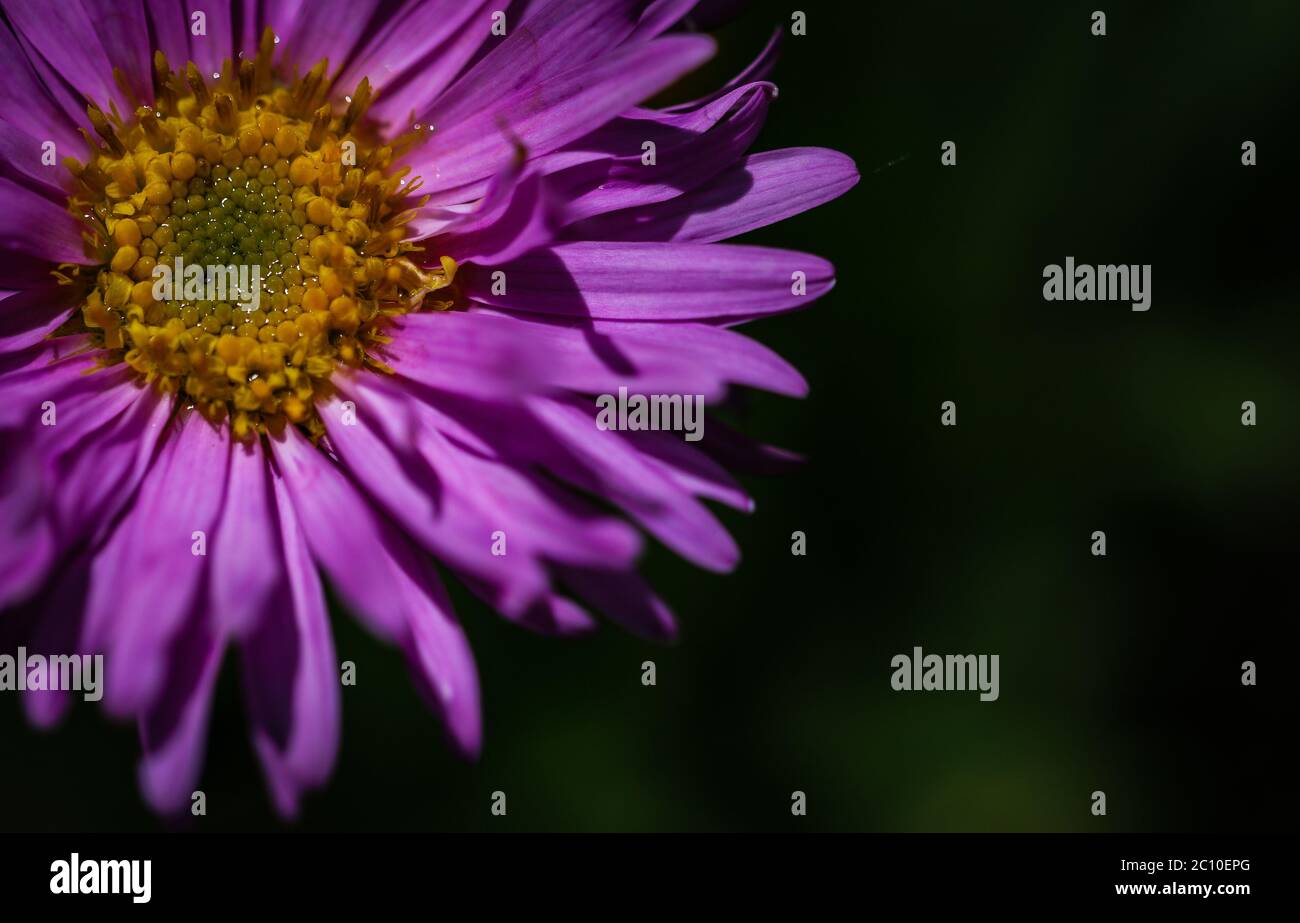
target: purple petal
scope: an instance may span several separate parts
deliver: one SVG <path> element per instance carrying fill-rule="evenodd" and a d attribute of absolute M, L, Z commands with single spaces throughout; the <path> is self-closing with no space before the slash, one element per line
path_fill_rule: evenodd
<path fill-rule="evenodd" d="M 667 113 L 688 111 L 702 107 L 727 94 L 737 87 L 753 82 L 767 80 L 776 65 L 784 35 L 784 28 L 777 25 L 761 53 L 747 68 L 717 91 L 699 99 L 667 107 L 663 111 Z"/>
<path fill-rule="evenodd" d="M 409 315 L 395 322 L 392 343 L 384 346 L 385 355 L 398 365 L 398 374 L 435 389 L 486 397 L 518 396 L 530 392 L 547 374 L 542 358 L 526 339 L 513 337 L 499 325 L 482 325 L 465 321 L 463 315 L 451 312 L 427 315 L 428 319 L 448 317 L 446 324 L 433 325 L 425 321 L 426 315 Z M 514 328 L 520 334 L 527 332 L 520 328 Z"/>
<path fill-rule="evenodd" d="M 339 746 L 341 715 L 339 670 L 320 583 L 282 478 L 273 480 L 288 587 L 284 601 L 274 617 L 263 620 L 257 632 L 243 643 L 245 688 L 252 722 L 254 746 L 263 767 L 277 809 L 284 817 L 296 816 L 302 791 L 322 785 L 331 773 Z"/>
<path fill-rule="evenodd" d="M 637 574 L 568 568 L 564 570 L 564 579 L 578 595 L 585 599 L 595 608 L 632 633 L 651 640 L 665 642 L 676 640 L 677 627 L 670 609 Z"/>
<path fill-rule="evenodd" d="M 447 14 L 440 22 L 455 23 L 455 28 L 441 42 L 424 53 L 418 62 L 408 67 L 400 78 L 383 84 L 384 90 L 369 111 L 379 121 L 388 125 L 393 133 L 408 130 L 417 119 L 416 114 L 425 112 L 440 97 L 466 65 L 492 38 L 490 34 L 492 7 L 484 0 L 466 0 L 456 3 L 456 12 Z M 405 42 L 399 46 L 392 46 L 396 55 L 410 50 L 410 42 L 423 42 L 424 35 L 404 30 Z M 359 54 L 356 62 L 370 60 L 380 49 Z M 424 13 L 437 12 L 437 7 L 427 7 Z M 371 73 L 372 82 L 377 76 Z M 461 21 L 458 16 L 468 17 Z"/>
<path fill-rule="evenodd" d="M 503 513 L 495 514 L 480 501 L 478 481 L 464 481 L 475 489 L 451 493 L 457 473 L 450 455 L 438 459 L 444 475 L 429 467 L 424 457 L 435 457 L 433 452 L 397 451 L 393 446 L 413 443 L 417 435 L 426 441 L 439 438 L 436 433 L 423 432 L 412 417 L 413 410 L 407 403 L 395 401 L 379 390 L 359 388 L 355 382 L 345 386 L 344 396 L 354 399 L 358 421 L 355 425 L 340 424 L 341 408 L 338 401 L 322 409 L 331 439 L 350 468 L 363 478 L 366 488 L 415 539 L 438 556 L 446 565 L 472 574 L 491 589 L 508 618 L 517 614 L 545 592 L 549 583 L 546 573 L 521 545 L 512 558 L 491 554 L 492 534 L 510 524 Z M 393 437 L 405 432 L 405 441 Z"/>
<path fill-rule="evenodd" d="M 339 467 L 294 429 L 290 428 L 270 443 L 286 493 L 290 496 L 313 556 L 330 577 L 333 584 L 376 634 L 392 643 L 401 639 L 404 631 L 403 600 L 392 578 L 393 564 L 385 545 L 391 541 L 391 526 L 379 516 Z"/>
<path fill-rule="evenodd" d="M 739 559 L 739 551 L 732 538 L 711 513 L 688 492 L 668 478 L 659 467 L 648 460 L 618 432 L 597 430 L 595 405 L 591 405 L 590 412 L 571 403 L 538 398 L 529 402 L 530 408 L 565 445 L 589 476 L 592 491 L 621 508 L 677 553 L 706 569 L 723 572 L 733 569 Z"/>
<path fill-rule="evenodd" d="M 94 260 L 86 256 L 82 236 L 83 226 L 63 208 L 46 198 L 6 178 L 0 177 L 0 247 L 8 257 L 19 254 L 50 263 L 66 262 L 90 265 Z M 12 275 L 6 271 L 0 278 L 0 283 L 8 281 Z M 19 278 L 27 277 L 30 273 L 17 273 Z M 6 260 L 2 266 L 7 270 L 9 264 Z"/>
<path fill-rule="evenodd" d="M 89 555 L 84 550 L 63 560 L 57 575 L 39 601 L 38 616 L 28 646 L 30 652 L 52 655 L 63 654 L 92 655 L 99 652 L 88 650 L 81 642 L 81 628 L 84 617 L 84 605 L 89 583 Z M 63 719 L 72 703 L 71 693 L 67 690 L 29 691 L 24 696 L 24 707 L 29 720 L 37 727 L 49 729 Z"/>
<path fill-rule="evenodd" d="M 701 444 L 704 450 L 730 470 L 757 475 L 777 475 L 788 474 L 798 469 L 805 461 L 804 457 L 788 450 L 758 442 L 730 427 L 715 418 L 710 418 Z"/>
<path fill-rule="evenodd" d="M 62 325 L 77 308 L 81 299 L 74 286 L 60 286 L 51 281 L 45 284 L 16 294 L 11 298 L 6 298 L 0 310 L 0 353 L 8 353 L 25 349 L 38 343 Z"/>
<path fill-rule="evenodd" d="M 436 398 L 440 429 L 450 440 L 472 452 L 494 452 L 518 468 L 538 467 L 581 490 L 600 494 L 600 485 L 526 408 L 440 394 Z M 697 496 L 716 500 L 745 511 L 753 510 L 752 502 L 726 472 L 704 453 L 683 441 L 679 435 L 661 432 L 627 432 L 620 434 L 641 454 L 643 461 L 679 487 Z"/>
<path fill-rule="evenodd" d="M 54 527 L 47 512 L 48 499 L 53 487 L 45 481 L 37 453 L 14 431 L 0 431 L 0 445 L 5 459 L 0 466 L 0 534 L 5 538 L 0 544 L 0 610 L 26 598 L 41 585 L 59 549 Z"/>
<path fill-rule="evenodd" d="M 457 261 L 499 262 L 509 260 L 551 242 L 562 222 L 560 205 L 546 185 L 546 178 L 535 171 L 521 177 L 516 169 L 508 169 L 507 173 L 494 179 L 479 209 L 447 225 L 437 239 L 428 246 L 428 252 L 445 255 Z"/>
<path fill-rule="evenodd" d="M 43 372 L 50 371 L 57 376 L 69 376 L 80 373 L 97 374 L 97 360 L 103 356 L 103 352 L 94 348 L 87 334 L 70 334 L 63 336 L 45 338 L 30 346 L 13 352 L 0 353 L 0 388 L 38 388 L 34 380 Z M 36 418 L 31 404 L 0 408 L 0 426 L 15 420 Z M 76 373 L 71 370 L 74 365 L 81 366 Z M 39 393 L 29 395 L 41 401 Z"/>
<path fill-rule="evenodd" d="M 859 176 L 853 161 L 842 153 L 820 148 L 794 148 L 754 154 L 704 186 L 663 202 L 595 216 L 565 229 L 562 236 L 571 239 L 634 241 L 677 241 L 712 242 L 736 236 L 779 221 L 839 197 L 857 184 Z"/>
<path fill-rule="evenodd" d="M 57 420 L 57 400 L 67 390 L 93 392 L 122 380 L 111 371 L 97 369 L 101 354 L 81 350 L 85 343 L 83 338 L 62 337 L 42 340 L 17 352 L 3 354 L 7 367 L 0 376 L 0 393 L 5 397 L 0 406 L 0 428 L 37 424 L 46 410 L 45 403 L 55 399 Z"/>
<path fill-rule="evenodd" d="M 106 709 L 116 716 L 137 715 L 153 705 L 165 681 L 169 647 L 187 619 L 203 604 L 200 589 L 207 572 L 207 544 L 220 513 L 229 462 L 229 436 L 192 411 L 188 417 L 178 417 L 129 510 L 92 564 L 92 587 L 87 606 L 87 644 L 106 650 Z M 195 554 L 196 532 L 202 532 L 205 554 Z"/>
<path fill-rule="evenodd" d="M 501 170 L 515 154 L 517 138 L 523 141 L 532 156 L 543 155 L 586 133 L 631 106 L 647 98 L 704 61 L 713 52 L 713 41 L 701 36 L 681 36 L 614 51 L 601 58 L 537 82 L 538 65 L 521 67 L 518 61 L 508 62 L 509 68 L 459 82 L 423 119 L 437 128 L 428 143 L 411 157 L 412 166 L 424 179 L 423 193 L 431 193 L 435 202 L 467 201 L 462 190 L 453 195 L 448 191 L 487 179 Z M 491 54 L 482 63 L 486 65 L 494 58 Z"/>
<path fill-rule="evenodd" d="M 678 434 L 648 431 L 630 431 L 622 434 L 650 464 L 655 465 L 674 483 L 695 495 L 720 502 L 740 511 L 749 512 L 754 511 L 754 502 L 727 471 L 699 449 L 684 441 Z M 712 420 L 702 427 L 706 434 L 714 424 Z"/>
<path fill-rule="evenodd" d="M 189 59 L 193 60 L 206 80 L 211 81 L 215 73 L 220 73 L 225 60 L 234 58 L 234 30 L 232 21 L 233 5 L 229 3 L 213 3 L 208 0 L 186 0 L 186 24 L 189 46 Z M 194 15 L 197 11 L 205 14 L 205 34 L 194 35 Z M 178 66 L 181 62 L 172 61 L 172 67 Z"/>
<path fill-rule="evenodd" d="M 615 321 L 585 321 L 506 315 L 484 308 L 461 312 L 409 315 L 401 319 L 401 333 L 390 347 L 397 363 L 414 348 L 431 349 L 438 340 L 470 344 L 487 356 L 511 354 L 527 343 L 529 353 L 516 373 L 531 389 L 554 388 L 591 394 L 616 393 L 620 385 L 647 393 L 702 393 L 708 402 L 723 397 L 729 383 L 750 386 L 792 396 L 805 396 L 808 386 L 800 373 L 768 348 L 733 331 L 709 325 L 689 323 L 662 324 Z M 472 388 L 449 386 L 451 392 L 473 394 Z M 399 374 L 408 375 L 406 365 L 395 366 Z"/>
<path fill-rule="evenodd" d="M 86 108 L 87 97 L 65 79 L 62 73 L 50 64 L 22 31 L 14 28 L 13 36 L 29 66 L 46 92 L 63 114 L 64 121 L 83 128 L 88 132 L 94 132 Z M 86 145 L 83 139 L 81 146 L 84 151 Z"/>
<path fill-rule="evenodd" d="M 85 97 L 105 107 L 114 100 L 123 111 L 129 110 L 128 102 L 113 82 L 112 65 L 101 41 L 97 23 L 87 15 L 80 2 L 40 3 L 27 0 L 4 0 L 3 6 L 10 22 L 58 75 Z"/>
<path fill-rule="evenodd" d="M 32 138 L 54 141 L 59 158 L 70 155 L 85 158 L 86 144 L 75 128 L 85 116 L 80 111 L 71 115 L 47 90 L 45 83 L 29 61 L 23 48 L 6 23 L 0 23 L 0 58 L 6 62 L 5 80 L 0 81 L 0 118 Z M 39 147 L 32 157 L 39 164 Z M 52 171 L 59 168 L 45 168 Z"/>
<path fill-rule="evenodd" d="M 93 25 L 93 32 L 99 40 L 110 68 L 108 79 L 112 80 L 112 68 L 120 68 L 128 84 L 140 102 L 153 103 L 152 64 L 153 49 L 149 38 L 146 18 L 142 0 L 80 0 L 86 20 Z"/>
<path fill-rule="evenodd" d="M 172 68 L 183 67 L 190 60 L 189 35 L 191 25 L 188 11 L 183 0 L 146 0 L 146 11 L 153 47 L 163 52 Z"/>
<path fill-rule="evenodd" d="M 644 0 L 585 0 L 581 4 L 569 0 L 537 0 L 526 5 L 521 16 L 517 10 L 508 11 L 505 39 L 484 46 L 485 50 L 438 105 L 450 114 L 458 111 L 467 114 L 481 108 L 499 104 L 515 87 L 540 82 L 587 63 L 615 49 L 634 32 Z M 489 35 L 494 20 L 486 17 L 472 27 Z"/>
<path fill-rule="evenodd" d="M 408 542 L 345 482 L 330 462 L 301 436 L 287 436 L 273 445 L 312 551 L 343 595 L 385 638 L 401 642 L 426 692 L 430 694 L 458 746 L 467 754 L 476 754 L 480 745 L 477 680 L 471 653 L 431 563 L 414 554 Z M 336 522 L 347 522 L 346 529 L 337 529 Z M 335 519 L 323 521 L 321 511 Z"/>
<path fill-rule="evenodd" d="M 485 304 L 529 312 L 598 319 L 663 321 L 724 319 L 735 321 L 806 306 L 832 288 L 835 274 L 830 262 L 810 254 L 767 248 L 718 244 L 631 242 L 564 243 L 494 266 L 467 266 L 458 278 L 467 294 Z M 493 293 L 493 272 L 504 272 L 507 285 L 504 294 Z"/>
<path fill-rule="evenodd" d="M 67 202 L 66 188 L 72 178 L 60 160 L 51 165 L 43 162 L 44 146 L 50 140 L 47 136 L 35 137 L 0 117 L 0 171 L 19 175 L 23 178 L 25 187 L 54 202 Z M 75 150 L 78 154 L 85 145 L 78 144 L 75 149 L 64 149 L 69 155 Z"/>
<path fill-rule="evenodd" d="M 335 72 L 348 60 L 361 33 L 378 5 L 378 0 L 312 0 L 308 8 L 298 16 L 290 33 L 279 45 L 285 56 L 279 65 L 285 68 L 296 66 L 304 74 L 322 58 L 330 60 L 330 72 Z M 355 86 L 355 81 L 341 84 L 340 89 L 349 94 Z"/>
<path fill-rule="evenodd" d="M 394 85 L 399 86 L 413 78 L 427 96 L 414 105 L 410 103 L 393 113 L 404 119 L 409 113 L 426 108 L 445 87 L 455 72 L 447 74 L 439 86 L 431 79 L 439 64 L 439 51 L 463 33 L 475 34 L 480 42 L 489 36 L 490 18 L 484 12 L 489 0 L 407 0 L 400 8 L 385 16 L 363 46 L 358 49 L 333 83 L 348 93 L 364 78 L 368 78 L 372 87 L 381 91 L 379 101 L 387 100 Z"/>
<path fill-rule="evenodd" d="M 275 512 L 268 465 L 260 441 L 233 444 L 224 506 L 212 543 L 212 579 L 210 585 L 211 604 L 222 631 L 246 638 L 262 618 L 269 617 L 282 584 L 280 554 L 275 541 Z"/>
<path fill-rule="evenodd" d="M 696 5 L 699 0 L 652 0 L 640 18 L 631 40 L 643 40 L 658 36 L 686 17 Z"/>
<path fill-rule="evenodd" d="M 60 527 L 56 506 L 68 491 L 54 470 L 53 461 L 63 440 L 95 441 L 90 435 L 96 423 L 94 407 L 107 395 L 117 395 L 126 376 L 111 372 L 85 376 L 83 366 L 75 360 L 36 367 L 0 380 L 0 404 L 14 412 L 12 418 L 0 423 L 0 443 L 5 447 L 0 456 L 0 533 L 11 539 L 0 547 L 0 606 L 25 597 L 38 587 L 63 547 L 74 543 L 73 537 Z M 111 467 L 102 476 L 111 474 Z"/>
<path fill-rule="evenodd" d="M 110 403 L 122 402 L 122 411 L 85 440 L 73 443 L 54 461 L 51 477 L 61 486 L 54 498 L 61 535 L 94 538 L 128 502 L 151 459 L 158 439 L 171 415 L 172 403 L 159 397 L 153 390 L 131 383 L 121 385 L 104 394 Z"/>
<path fill-rule="evenodd" d="M 698 110 L 669 115 L 641 109 L 611 122 L 547 159 L 549 170 L 571 159 L 573 151 L 590 151 L 599 155 L 554 174 L 550 179 L 569 201 L 566 212 L 574 220 L 607 212 L 664 201 L 705 184 L 739 159 L 761 130 L 775 88 L 770 83 L 749 84 Z M 654 143 L 655 164 L 644 161 L 646 143 Z M 571 239 L 584 239 L 584 235 L 565 233 Z M 604 239 L 586 234 L 585 239 Z"/>
<path fill-rule="evenodd" d="M 588 613 L 570 599 L 553 594 L 548 594 L 519 616 L 518 623 L 527 628 L 548 635 L 568 636 L 586 634 L 596 629 L 597 623 Z M 489 596 L 479 593 L 486 599 L 490 602 Z M 469 587 L 477 591 L 471 582 Z"/>
<path fill-rule="evenodd" d="M 397 561 L 402 591 L 407 596 L 408 634 L 403 645 L 417 685 L 441 719 L 456 747 L 467 757 L 477 757 L 483 742 L 478 677 L 469 643 L 454 615 L 449 598 L 431 566 L 417 560 L 407 544 L 403 543 L 397 547 L 400 557 Z"/>
<path fill-rule="evenodd" d="M 517 616 L 545 592 L 548 583 L 542 559 L 621 566 L 631 563 L 641 546 L 634 532 L 621 522 L 595 513 L 575 498 L 564 497 L 524 471 L 464 449 L 442 430 L 454 424 L 430 405 L 404 395 L 394 385 L 363 375 L 339 381 L 341 391 L 355 402 L 358 423 L 340 426 L 337 406 L 322 411 L 334 444 L 373 495 L 419 540 L 449 565 L 474 576 L 509 618 Z M 493 535 L 500 530 L 508 537 L 508 555 L 493 554 Z"/>
<path fill-rule="evenodd" d="M 196 623 L 185 632 L 172 649 L 167 681 L 157 706 L 139 720 L 139 729 L 143 752 L 138 771 L 139 783 L 146 800 L 156 812 L 172 815 L 189 806 L 200 776 L 206 748 L 208 722 L 214 689 L 224 645 L 208 626 Z"/>

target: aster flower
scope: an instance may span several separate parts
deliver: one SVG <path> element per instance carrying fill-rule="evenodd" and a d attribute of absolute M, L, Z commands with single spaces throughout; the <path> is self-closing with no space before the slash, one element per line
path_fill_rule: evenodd
<path fill-rule="evenodd" d="M 806 306 L 833 285 L 831 265 L 808 254 L 718 242 L 838 197 L 858 180 L 848 157 L 815 147 L 747 154 L 776 91 L 767 80 L 776 42 L 743 75 L 709 97 L 659 110 L 641 105 L 711 56 L 712 40 L 677 29 L 693 0 L 535 0 L 505 5 L 469 0 L 186 3 L 181 0 L 2 0 L 0 112 L 0 598 L 4 639 L 38 652 L 104 654 L 106 711 L 139 723 L 142 793 L 162 813 L 184 808 L 200 774 L 212 688 L 225 651 L 237 650 L 255 746 L 277 810 L 294 815 L 303 792 L 326 782 L 339 743 L 340 683 L 321 581 L 323 577 L 374 634 L 404 650 L 413 676 L 461 752 L 478 753 L 481 734 L 476 666 L 441 581 L 449 573 L 511 621 L 544 633 L 587 631 L 595 612 L 652 639 L 673 636 L 671 612 L 635 572 L 644 533 L 709 571 L 733 569 L 739 550 L 702 501 L 752 507 L 723 463 L 761 467 L 782 457 L 711 420 L 698 445 L 672 433 L 598 430 L 592 396 L 612 393 L 700 395 L 712 406 L 738 385 L 802 397 L 805 380 L 776 354 L 732 329 L 743 321 Z M 160 301 L 155 268 L 183 265 L 259 267 L 255 301 L 183 289 Z M 26 694 L 30 720 L 51 726 L 69 706 L 65 691 Z"/>

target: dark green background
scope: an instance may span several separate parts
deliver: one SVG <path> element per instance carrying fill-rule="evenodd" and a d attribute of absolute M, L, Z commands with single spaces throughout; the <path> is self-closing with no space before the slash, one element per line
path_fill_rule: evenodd
<path fill-rule="evenodd" d="M 457 592 L 482 678 L 487 746 L 476 766 L 454 759 L 410 685 L 400 657 L 336 614 L 337 655 L 358 663 L 359 685 L 345 690 L 344 746 L 332 785 L 307 800 L 299 829 L 1263 830 L 1295 827 L 1293 779 L 1296 525 L 1300 518 L 1294 178 L 1300 6 L 1292 3 L 799 3 L 759 3 L 719 32 L 720 56 L 676 95 L 686 99 L 736 73 L 795 7 L 808 12 L 808 36 L 789 38 L 774 78 L 781 88 L 758 149 L 817 143 L 851 153 L 863 180 L 845 199 L 751 236 L 753 241 L 819 252 L 836 262 L 839 286 L 811 310 L 748 328 L 805 371 L 813 390 L 805 402 L 755 395 L 744 418 L 750 432 L 811 456 L 804 471 L 779 479 L 747 479 L 758 505 L 751 518 L 723 511 L 745 554 L 733 576 L 705 575 L 656 548 L 644 568 L 680 616 L 683 640 L 669 649 L 638 641 L 609 626 L 587 640 L 549 640 L 512 627 Z M 83 705 L 55 735 L 30 731 L 13 696 L 0 697 L 0 829 L 158 829 L 135 789 L 136 734 Z M 200 829 L 278 828 L 249 746 L 231 659 L 214 713 Z M 936 653 L 999 653 L 1002 698 L 984 705 L 972 694 L 892 693 L 889 659 L 917 644 Z M 1153 263 L 1154 301 L 1146 314 L 1115 303 L 1044 303 L 1041 270 L 1069 255 L 1084 263 Z M 1089 35 L 1091 9 L 1108 12 L 1108 36 Z M 957 402 L 959 426 L 940 428 L 939 404 Z M 490 792 L 508 793 L 508 817 L 489 816 Z M 939 166 L 941 141 L 958 143 L 958 167 Z M 1259 686 L 1240 686 L 1242 660 L 1259 663 Z M 808 793 L 808 817 L 790 817 L 792 790 Z M 1259 166 L 1240 165 L 1242 140 L 1258 142 Z M 1109 556 L 1090 555 L 1092 530 L 1108 532 Z M 1240 426 L 1241 401 L 1258 404 L 1259 426 Z M 1091 816 L 1089 794 L 1107 792 L 1109 816 Z M 791 531 L 808 533 L 808 556 L 790 555 Z M 639 684 L 643 660 L 657 662 L 658 686 Z"/>

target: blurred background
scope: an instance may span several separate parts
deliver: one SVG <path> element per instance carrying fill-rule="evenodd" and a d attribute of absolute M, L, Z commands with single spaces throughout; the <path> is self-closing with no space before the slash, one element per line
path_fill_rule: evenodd
<path fill-rule="evenodd" d="M 657 647 L 607 627 L 585 640 L 546 639 L 507 625 L 462 591 L 454 594 L 482 675 L 486 746 L 475 766 L 451 756 L 396 652 L 377 643 L 335 606 L 337 656 L 358 663 L 358 685 L 344 690 L 344 743 L 332 784 L 307 800 L 297 829 L 1254 831 L 1294 829 L 1295 640 L 1297 536 L 1300 502 L 1294 171 L 1300 5 L 1278 2 L 786 2 L 756 2 L 718 29 L 719 56 L 671 95 L 693 98 L 740 72 L 796 7 L 807 13 L 807 36 L 788 36 L 774 79 L 781 87 L 757 149 L 823 144 L 854 156 L 863 179 L 844 199 L 749 236 L 749 241 L 821 253 L 838 266 L 838 287 L 810 310 L 746 328 L 799 366 L 812 385 L 805 402 L 753 394 L 738 415 L 748 432 L 809 456 L 795 475 L 745 479 L 758 504 L 752 517 L 720 510 L 745 555 L 732 576 L 707 575 L 654 547 L 644 570 L 680 617 L 681 642 Z M 136 732 L 81 704 L 56 734 L 31 731 L 13 695 L 0 696 L 0 825 L 9 830 L 147 830 L 168 827 L 145 810 L 135 787 Z M 234 661 L 228 658 L 213 716 L 200 829 L 279 829 L 247 738 Z M 1000 700 L 982 704 L 974 693 L 893 693 L 889 659 L 918 645 L 927 652 L 1000 654 Z M 1153 263 L 1153 307 L 1041 300 L 1042 268 L 1069 255 L 1084 263 Z M 958 426 L 940 427 L 940 403 L 957 402 Z M 1241 662 L 1256 660 L 1259 686 L 1241 686 Z M 508 793 L 508 816 L 489 815 L 492 791 Z M 791 817 L 791 791 L 807 793 L 808 816 Z M 958 166 L 940 166 L 940 144 L 956 141 Z M 1090 35 L 1091 11 L 1106 10 L 1107 36 Z M 1257 142 L 1258 166 L 1240 165 L 1242 141 Z M 1091 556 L 1091 533 L 1107 532 L 1108 556 Z M 1108 816 L 1091 816 L 1092 791 L 1106 791 Z M 1241 426 L 1242 401 L 1257 403 L 1258 426 Z M 656 661 L 657 686 L 640 685 L 642 661 Z M 790 555 L 792 531 L 807 533 L 807 556 Z"/>

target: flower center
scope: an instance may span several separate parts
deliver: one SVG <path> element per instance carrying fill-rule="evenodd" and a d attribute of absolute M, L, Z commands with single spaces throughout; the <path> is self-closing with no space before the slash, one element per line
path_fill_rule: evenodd
<path fill-rule="evenodd" d="M 102 258 L 80 318 L 95 342 L 165 391 L 178 394 L 215 422 L 228 419 L 237 438 L 292 421 L 316 435 L 324 430 L 313 409 L 337 363 L 385 369 L 366 349 L 383 341 L 384 319 L 421 308 L 428 293 L 451 284 L 456 264 L 444 257 L 440 271 L 424 272 L 406 255 L 420 248 L 406 240 L 418 183 L 391 164 L 417 138 L 414 132 L 381 147 L 362 121 L 371 93 L 364 79 L 340 115 L 331 110 L 326 60 L 287 86 L 273 86 L 271 64 L 274 36 L 266 30 L 256 59 L 226 63 L 212 86 L 191 62 L 183 72 L 172 72 L 160 51 L 155 57 L 156 108 L 140 106 L 129 121 L 91 106 L 88 111 L 97 133 L 90 162 L 65 161 L 79 181 L 69 207 L 92 223 Z"/>

